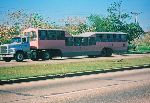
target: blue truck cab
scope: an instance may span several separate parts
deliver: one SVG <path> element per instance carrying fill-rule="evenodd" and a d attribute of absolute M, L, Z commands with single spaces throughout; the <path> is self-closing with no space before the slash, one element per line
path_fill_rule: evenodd
<path fill-rule="evenodd" d="M 12 38 L 9 44 L 1 44 L 0 47 L 0 55 L 3 59 L 4 61 L 9 62 L 13 59 L 14 59 L 18 62 L 21 62 L 25 59 L 29 57 L 30 53 L 30 48 L 29 37 L 27 36 L 20 36 L 22 35 Z"/>

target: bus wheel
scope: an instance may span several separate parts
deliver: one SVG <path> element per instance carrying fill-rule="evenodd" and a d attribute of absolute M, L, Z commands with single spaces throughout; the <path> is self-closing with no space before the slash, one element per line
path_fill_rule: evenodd
<path fill-rule="evenodd" d="M 38 61 L 38 56 L 36 51 L 32 51 L 31 54 L 31 60 L 34 61 Z"/>
<path fill-rule="evenodd" d="M 111 56 L 113 52 L 112 49 L 107 49 L 107 55 L 105 56 L 110 57 Z"/>
<path fill-rule="evenodd" d="M 51 57 L 50 53 L 48 51 L 44 51 L 42 54 L 42 60 L 49 60 Z"/>
<path fill-rule="evenodd" d="M 113 50 L 109 48 L 105 48 L 101 51 L 101 55 L 104 57 L 110 57 L 111 56 L 113 51 L 111 51 Z"/>
<path fill-rule="evenodd" d="M 13 59 L 11 58 L 5 57 L 3 59 L 5 62 L 9 62 Z"/>
<path fill-rule="evenodd" d="M 96 56 L 92 55 L 88 55 L 89 58 L 94 58 Z"/>
<path fill-rule="evenodd" d="M 24 59 L 24 54 L 21 52 L 19 52 L 15 54 L 15 60 L 18 62 L 22 62 Z"/>

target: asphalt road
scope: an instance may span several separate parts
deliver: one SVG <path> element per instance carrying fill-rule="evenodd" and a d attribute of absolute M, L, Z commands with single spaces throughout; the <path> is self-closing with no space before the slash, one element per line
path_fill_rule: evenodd
<path fill-rule="evenodd" d="M 49 80 L 37 81 L 25 83 L 6 85 L 1 85 L 0 88 L 0 103 L 150 103 L 150 68 L 146 68 L 148 69 L 142 69 L 126 71 L 115 72 L 109 73 L 105 73 L 93 75 L 84 76 L 68 78 Z"/>

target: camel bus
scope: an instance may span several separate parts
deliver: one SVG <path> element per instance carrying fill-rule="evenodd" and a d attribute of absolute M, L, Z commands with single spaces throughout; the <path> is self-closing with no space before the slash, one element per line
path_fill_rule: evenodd
<path fill-rule="evenodd" d="M 112 53 L 119 53 L 126 52 L 127 50 L 127 37 L 126 33 L 120 32 L 86 32 L 75 36 L 71 35 L 65 31 L 64 30 L 54 29 L 44 29 L 32 28 L 28 28 L 23 31 L 23 35 L 18 36 L 11 39 L 11 43 L 9 44 L 4 44 L 0 46 L 0 54 L 2 57 L 4 61 L 8 62 L 14 59 L 19 62 L 23 61 L 24 59 L 29 58 L 34 61 L 41 59 L 43 60 L 47 60 L 52 59 L 52 58 L 57 56 L 64 57 L 69 57 L 86 55 L 90 57 L 92 57 L 103 56 L 108 57 L 112 55 Z"/>

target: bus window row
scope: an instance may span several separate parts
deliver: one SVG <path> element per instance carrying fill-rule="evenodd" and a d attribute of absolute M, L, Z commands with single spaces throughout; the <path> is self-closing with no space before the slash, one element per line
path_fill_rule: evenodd
<path fill-rule="evenodd" d="M 126 34 L 96 34 L 96 41 L 99 42 L 126 42 L 127 41 L 126 37 Z"/>
<path fill-rule="evenodd" d="M 53 30 L 39 30 L 38 33 L 39 35 L 39 39 L 42 40 L 65 40 L 65 33 L 66 32 L 62 31 L 57 30 L 59 31 Z"/>
<path fill-rule="evenodd" d="M 95 37 L 83 37 L 85 38 L 81 37 L 66 37 L 66 38 L 65 42 L 66 46 L 83 46 L 92 45 L 96 45 L 96 42 Z"/>

